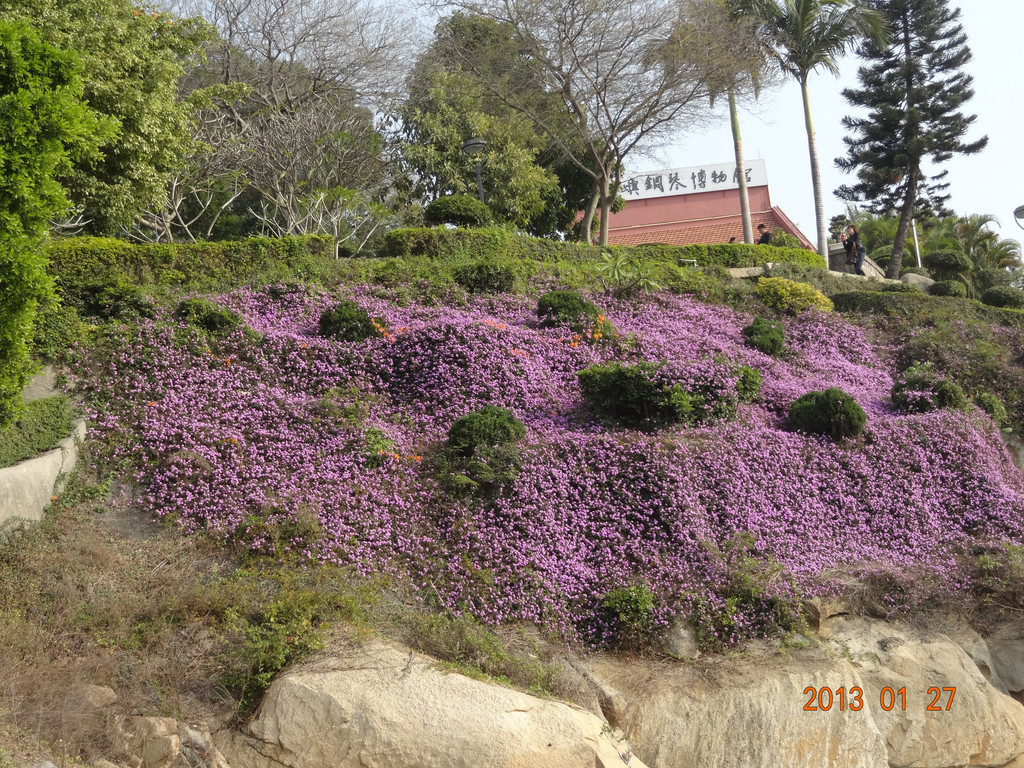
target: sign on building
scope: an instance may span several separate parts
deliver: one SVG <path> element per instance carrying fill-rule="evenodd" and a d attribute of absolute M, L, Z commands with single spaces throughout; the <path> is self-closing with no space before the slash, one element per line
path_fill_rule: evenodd
<path fill-rule="evenodd" d="M 654 171 L 623 176 L 618 194 L 626 200 L 653 198 L 684 194 L 691 194 L 719 190 L 739 189 L 739 170 L 734 162 L 698 166 L 660 171 Z M 745 175 L 748 186 L 766 186 L 768 182 L 764 159 L 746 161 Z"/>

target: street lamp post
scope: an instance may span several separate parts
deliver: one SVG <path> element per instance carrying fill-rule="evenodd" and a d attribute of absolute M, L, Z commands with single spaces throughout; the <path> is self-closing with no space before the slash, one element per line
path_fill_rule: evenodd
<path fill-rule="evenodd" d="M 481 202 L 485 202 L 483 190 L 481 169 L 482 165 L 482 156 L 487 146 L 486 142 L 482 139 L 478 138 L 471 138 L 464 142 L 461 148 L 463 153 L 467 156 L 476 156 L 475 168 L 479 198 Z"/>

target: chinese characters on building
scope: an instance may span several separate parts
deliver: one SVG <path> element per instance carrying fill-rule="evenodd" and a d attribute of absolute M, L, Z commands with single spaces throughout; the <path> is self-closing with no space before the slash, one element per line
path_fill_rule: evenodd
<path fill-rule="evenodd" d="M 634 199 L 703 192 L 722 189 L 734 189 L 738 187 L 740 170 L 736 165 L 727 163 L 661 171 L 655 171 L 627 176 L 621 181 L 619 194 L 626 199 Z M 753 160 L 744 170 L 744 178 L 749 185 L 767 185 L 767 179 L 763 160 Z"/>

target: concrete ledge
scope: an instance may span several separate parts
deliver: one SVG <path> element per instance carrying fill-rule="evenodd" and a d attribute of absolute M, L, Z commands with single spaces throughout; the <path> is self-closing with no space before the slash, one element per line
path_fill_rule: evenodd
<path fill-rule="evenodd" d="M 0 470 L 0 527 L 13 518 L 36 522 L 42 519 L 44 509 L 51 503 L 52 497 L 62 492 L 66 475 L 70 473 L 78 460 L 78 447 L 85 438 L 86 430 L 85 420 L 77 420 L 72 435 L 60 442 L 58 447 L 40 456 Z"/>

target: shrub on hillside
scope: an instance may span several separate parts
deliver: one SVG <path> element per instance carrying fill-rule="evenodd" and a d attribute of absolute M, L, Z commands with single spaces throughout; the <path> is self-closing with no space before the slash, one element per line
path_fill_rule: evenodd
<path fill-rule="evenodd" d="M 510 265 L 493 262 L 477 262 L 472 264 L 460 265 L 453 270 L 454 281 L 470 293 L 502 293 L 512 291 L 515 285 L 516 273 Z"/>
<path fill-rule="evenodd" d="M 77 307 L 83 315 L 107 320 L 137 317 L 151 318 L 155 316 L 154 305 L 141 288 L 122 279 L 108 279 L 82 285 L 74 292 L 65 292 L 67 299 Z"/>
<path fill-rule="evenodd" d="M 1024 291 L 1008 286 L 996 286 L 987 290 L 982 294 L 981 299 L 982 303 L 991 306 L 1009 309 L 1020 309 L 1024 308 Z"/>
<path fill-rule="evenodd" d="M 475 412 L 463 416 L 456 420 L 449 430 L 447 436 L 448 450 L 458 457 L 471 457 L 477 450 L 516 442 L 525 436 L 525 425 L 506 409 L 488 404 Z"/>
<path fill-rule="evenodd" d="M 758 317 L 749 325 L 743 328 L 742 333 L 750 345 L 765 354 L 775 356 L 781 354 L 784 349 L 785 336 L 782 324 L 770 322 L 764 318 Z"/>
<path fill-rule="evenodd" d="M 949 280 L 935 282 L 929 289 L 928 293 L 933 296 L 963 298 L 967 298 L 967 289 L 966 285 L 959 281 Z"/>
<path fill-rule="evenodd" d="M 424 211 L 424 222 L 431 226 L 438 226 L 444 224 L 449 224 L 459 227 L 479 227 L 486 226 L 492 219 L 491 210 L 481 201 L 475 197 L 467 195 L 449 195 L 433 201 L 427 205 Z"/>
<path fill-rule="evenodd" d="M 737 388 L 740 373 L 728 364 L 707 361 L 686 366 L 646 361 L 628 366 L 617 362 L 594 365 L 577 373 L 584 398 L 600 417 L 613 423 L 639 428 L 648 428 L 674 424 L 695 425 L 730 419 L 735 416 L 739 394 Z"/>
<path fill-rule="evenodd" d="M 1006 269 L 1002 268 L 987 268 L 976 272 L 973 277 L 974 283 L 977 287 L 979 291 L 983 292 L 991 288 L 1010 285 L 1013 279 L 1013 275 Z"/>
<path fill-rule="evenodd" d="M 870 257 L 883 271 L 886 270 L 893 251 L 893 246 L 891 244 L 880 246 L 872 250 L 870 254 Z"/>
<path fill-rule="evenodd" d="M 792 403 L 789 409 L 786 422 L 789 428 L 797 431 L 828 436 L 834 440 L 855 439 L 862 434 L 866 421 L 866 415 L 853 396 L 837 388 L 833 387 L 823 391 L 812 391 L 802 396 Z"/>
<path fill-rule="evenodd" d="M 944 280 L 955 279 L 959 274 L 970 272 L 973 268 L 973 264 L 969 257 L 960 252 L 948 250 L 933 251 L 926 255 L 923 260 L 924 265 L 928 268 L 936 280 Z"/>
<path fill-rule="evenodd" d="M 1002 427 L 1008 422 L 1008 412 L 1001 398 L 994 394 L 987 392 L 982 392 L 975 396 L 974 402 L 979 408 L 990 416 L 997 427 Z"/>
<path fill-rule="evenodd" d="M 930 279 L 932 277 L 930 271 L 923 267 L 912 266 L 914 267 L 910 267 L 901 269 L 900 274 L 901 279 L 905 275 L 910 274 L 914 274 L 929 278 Z"/>
<path fill-rule="evenodd" d="M 762 381 L 761 373 L 756 369 L 750 366 L 740 364 L 737 368 L 738 379 L 736 387 L 738 401 L 741 403 L 747 403 L 756 401 L 760 396 Z"/>
<path fill-rule="evenodd" d="M 962 389 L 955 381 L 938 373 L 932 362 L 919 362 L 907 368 L 893 386 L 891 396 L 894 406 L 907 413 L 921 413 L 943 408 L 964 408 L 968 402 Z"/>
<path fill-rule="evenodd" d="M 496 406 L 488 405 L 456 420 L 447 433 L 447 461 L 442 461 L 441 470 L 449 489 L 458 496 L 473 494 L 494 496 L 506 484 L 512 481 L 521 466 L 521 454 L 515 444 L 525 436 L 525 426 L 509 410 Z"/>
<path fill-rule="evenodd" d="M 611 636 L 606 636 L 605 643 L 612 647 L 624 650 L 634 650 L 646 647 L 652 642 L 655 633 L 654 598 L 647 584 L 641 583 L 630 587 L 622 586 L 614 587 L 601 598 L 601 609 L 605 631 Z"/>
<path fill-rule="evenodd" d="M 364 309 L 354 302 L 347 300 L 342 300 L 333 307 L 323 312 L 319 320 L 319 331 L 321 336 L 329 337 L 341 341 L 358 342 L 371 337 L 378 333 L 377 327 L 372 319 Z"/>
<path fill-rule="evenodd" d="M 176 307 L 174 317 L 180 321 L 199 328 L 215 336 L 223 336 L 230 333 L 242 324 L 242 318 L 235 311 L 220 307 L 208 300 L 196 298 L 182 300 Z"/>
<path fill-rule="evenodd" d="M 577 291 L 559 290 L 543 294 L 538 301 L 537 314 L 540 319 L 540 328 L 565 327 L 580 335 L 588 341 L 596 341 L 614 336 L 614 328 L 597 306 Z"/>
<path fill-rule="evenodd" d="M 83 326 L 76 310 L 72 307 L 59 302 L 54 299 L 47 302 L 41 306 L 35 321 L 33 338 L 31 347 L 33 355 L 45 361 L 56 361 L 73 346 L 81 334 Z"/>
<path fill-rule="evenodd" d="M 754 290 L 755 295 L 768 307 L 777 311 L 793 314 L 798 314 L 813 307 L 825 311 L 831 311 L 833 307 L 833 302 L 809 284 L 795 282 L 782 278 L 767 278 L 763 277 L 758 280 Z"/>
<path fill-rule="evenodd" d="M 57 443 L 70 435 L 73 427 L 74 415 L 71 404 L 66 396 L 59 395 L 33 401 L 25 405 L 22 411 L 8 428 L 0 431 L 0 469 L 36 456 L 55 447 Z"/>

